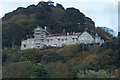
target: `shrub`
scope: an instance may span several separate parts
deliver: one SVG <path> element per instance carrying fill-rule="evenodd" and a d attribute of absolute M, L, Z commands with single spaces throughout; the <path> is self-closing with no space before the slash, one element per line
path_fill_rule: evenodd
<path fill-rule="evenodd" d="M 40 63 L 41 61 L 42 56 L 43 58 L 43 54 L 37 54 L 36 56 L 35 63 Z"/>
<path fill-rule="evenodd" d="M 7 55 L 6 54 L 2 54 L 2 63 L 4 63 L 7 59 Z"/>
<path fill-rule="evenodd" d="M 42 62 L 48 63 L 51 62 L 57 62 L 58 61 L 65 62 L 67 60 L 60 54 L 55 52 L 51 52 L 49 53 L 48 53 L 42 57 L 41 61 L 42 59 Z"/>
<path fill-rule="evenodd" d="M 56 63 L 52 63 L 46 64 L 47 67 L 50 71 L 50 75 L 51 73 L 50 78 L 72 78 L 73 76 L 72 72 L 69 71 L 69 67 L 67 63 L 57 62 Z"/>
<path fill-rule="evenodd" d="M 79 70 L 79 73 L 77 73 L 77 77 L 80 78 L 114 78 L 115 76 L 109 74 L 104 70 L 100 70 L 96 72 L 97 71 L 91 70 L 84 70 L 86 71 Z"/>
<path fill-rule="evenodd" d="M 32 71 L 33 63 L 29 61 L 24 61 L 26 62 L 18 62 L 5 65 L 4 64 L 3 70 L 3 74 L 2 72 L 3 78 L 31 78 L 32 76 Z"/>
<path fill-rule="evenodd" d="M 48 70 L 47 70 L 46 66 L 45 66 L 41 64 L 36 64 L 38 65 L 34 65 L 33 71 L 33 75 L 36 77 L 41 78 L 49 78 L 50 75 Z"/>

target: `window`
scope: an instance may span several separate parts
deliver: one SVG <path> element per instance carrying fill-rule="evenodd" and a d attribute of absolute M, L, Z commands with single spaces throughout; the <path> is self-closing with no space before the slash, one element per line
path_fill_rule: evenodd
<path fill-rule="evenodd" d="M 40 46 L 37 46 L 37 48 L 40 48 Z"/>
<path fill-rule="evenodd" d="M 49 39 L 46 40 L 49 42 Z"/>
<path fill-rule="evenodd" d="M 36 43 L 36 45 L 40 45 L 40 43 Z"/>
<path fill-rule="evenodd" d="M 55 48 L 57 45 L 58 44 L 54 44 Z"/>
<path fill-rule="evenodd" d="M 62 46 L 65 46 L 67 44 L 63 43 Z"/>
<path fill-rule="evenodd" d="M 60 40 L 59 38 L 58 40 Z"/>
<path fill-rule="evenodd" d="M 40 40 L 43 42 L 43 39 Z"/>
<path fill-rule="evenodd" d="M 78 38 L 75 39 L 78 41 Z"/>
<path fill-rule="evenodd" d="M 25 43 L 24 45 L 23 45 L 25 49 L 26 47 Z"/>

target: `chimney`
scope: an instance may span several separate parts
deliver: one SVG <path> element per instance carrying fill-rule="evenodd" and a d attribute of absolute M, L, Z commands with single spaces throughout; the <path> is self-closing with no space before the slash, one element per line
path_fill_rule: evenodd
<path fill-rule="evenodd" d="M 69 34 L 69 32 L 67 32 L 67 37 Z"/>
<path fill-rule="evenodd" d="M 45 25 L 44 29 L 46 32 L 47 27 Z"/>
<path fill-rule="evenodd" d="M 63 33 L 65 34 L 65 29 L 63 29 Z"/>
<path fill-rule="evenodd" d="M 73 35 L 75 35 L 75 32 L 73 32 Z"/>

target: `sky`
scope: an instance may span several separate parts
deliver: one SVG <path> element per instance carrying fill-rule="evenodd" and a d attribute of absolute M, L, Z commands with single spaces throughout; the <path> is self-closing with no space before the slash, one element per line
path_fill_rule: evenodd
<path fill-rule="evenodd" d="M 103 26 L 113 29 L 116 33 L 117 35 L 118 29 L 118 0 L 51 0 L 55 2 L 55 4 L 58 3 L 62 4 L 65 8 L 73 7 L 79 9 L 80 11 L 80 12 L 84 13 L 86 17 L 90 17 L 95 23 L 96 28 L 98 26 Z M 5 14 L 6 13 L 11 12 L 19 7 L 26 7 L 32 4 L 36 4 L 35 5 L 39 3 L 41 0 L 0 0 L 0 18 L 2 18 Z M 44 1 L 49 1 L 47 0 L 42 0 Z M 120 27 L 119 30 L 120 32 Z"/>

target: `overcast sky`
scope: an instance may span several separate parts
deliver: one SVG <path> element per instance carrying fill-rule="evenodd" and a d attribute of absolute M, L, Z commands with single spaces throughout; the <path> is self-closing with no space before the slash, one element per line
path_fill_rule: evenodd
<path fill-rule="evenodd" d="M 103 26 L 113 29 L 117 34 L 118 30 L 118 0 L 51 0 L 55 2 L 55 3 L 59 3 L 61 4 L 66 8 L 70 7 L 74 7 L 80 10 L 80 12 L 84 13 L 87 17 L 89 17 L 95 22 L 95 26 Z M 0 18 L 4 16 L 5 13 L 11 12 L 19 7 L 26 7 L 32 4 L 36 4 L 35 5 L 39 3 L 42 0 L 0 0 Z M 43 1 L 47 1 L 49 0 L 45 0 Z"/>

